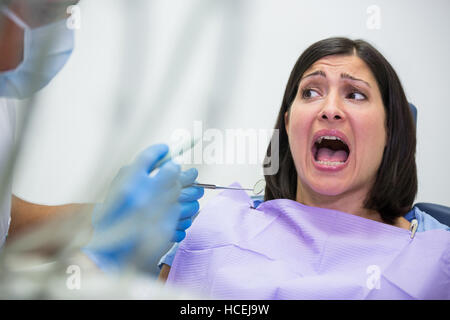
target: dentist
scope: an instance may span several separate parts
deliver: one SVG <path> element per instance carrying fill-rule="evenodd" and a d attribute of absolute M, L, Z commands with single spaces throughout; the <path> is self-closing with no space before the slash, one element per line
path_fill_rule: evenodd
<path fill-rule="evenodd" d="M 9 181 L 4 194 L 0 195 L 0 250 L 7 238 L 13 238 L 30 229 L 55 218 L 67 216 L 86 210 L 93 212 L 93 233 L 91 241 L 83 250 L 101 267 L 110 266 L 116 269 L 124 267 L 140 245 L 149 239 L 148 231 L 164 232 L 174 242 L 180 242 L 185 236 L 185 230 L 191 225 L 192 219 L 199 209 L 198 199 L 203 196 L 203 189 L 188 186 L 194 182 L 198 173 L 194 168 L 183 172 L 178 164 L 170 161 L 161 166 L 157 174 L 149 176 L 157 164 L 169 151 L 167 145 L 153 145 L 143 151 L 131 165 L 121 169 L 118 175 L 114 180 L 104 203 L 96 205 L 92 204 L 69 204 L 57 206 L 49 206 L 32 203 L 19 198 L 12 194 L 11 181 Z M 35 1 L 13 0 L 7 6 L 0 3 L 0 173 L 6 169 L 9 152 L 13 151 L 15 126 L 15 100 L 28 98 L 48 84 L 63 67 L 68 60 L 74 48 L 74 31 L 66 27 L 67 14 L 66 9 L 69 5 L 77 4 L 79 0 L 39 0 Z M 144 223 L 154 224 L 149 228 L 141 228 Z M 120 238 L 115 237 L 115 231 L 122 230 Z M 43 64 L 36 67 L 37 60 Z M 106 243 L 105 239 L 116 239 Z"/>

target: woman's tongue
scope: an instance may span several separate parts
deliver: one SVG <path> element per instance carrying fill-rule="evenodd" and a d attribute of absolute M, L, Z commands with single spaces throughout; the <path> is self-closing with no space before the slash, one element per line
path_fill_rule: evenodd
<path fill-rule="evenodd" d="M 337 150 L 335 151 L 331 149 L 322 147 L 318 150 L 316 158 L 317 161 L 332 162 L 340 162 L 344 163 L 347 159 L 348 155 L 346 151 L 342 150 Z"/>

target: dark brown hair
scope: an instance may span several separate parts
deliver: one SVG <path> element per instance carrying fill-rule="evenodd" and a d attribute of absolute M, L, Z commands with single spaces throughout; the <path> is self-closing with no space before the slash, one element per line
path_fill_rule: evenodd
<path fill-rule="evenodd" d="M 376 179 L 365 200 L 364 207 L 379 212 L 384 222 L 393 224 L 395 219 L 407 213 L 411 208 L 417 192 L 417 173 L 415 160 L 416 138 L 415 127 L 410 108 L 400 81 L 395 71 L 386 59 L 372 46 L 364 40 L 352 40 L 340 37 L 335 37 L 322 40 L 315 43 L 305 50 L 296 63 L 291 73 L 287 84 L 275 127 L 279 132 L 279 169 L 275 175 L 265 175 L 266 184 L 265 195 L 265 200 L 283 198 L 295 200 L 297 191 L 297 174 L 290 150 L 287 133 L 285 129 L 285 113 L 290 107 L 296 96 L 300 80 L 305 71 L 315 62 L 324 57 L 331 55 L 356 55 L 364 61 L 370 69 L 376 80 L 380 91 L 386 114 L 387 145 L 384 152 L 381 164 L 377 172 Z M 270 143 L 265 158 L 269 158 L 271 147 Z"/>

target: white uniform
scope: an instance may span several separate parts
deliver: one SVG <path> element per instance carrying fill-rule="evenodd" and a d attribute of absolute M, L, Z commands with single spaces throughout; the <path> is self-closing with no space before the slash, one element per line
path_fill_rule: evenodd
<path fill-rule="evenodd" d="M 12 149 L 14 142 L 16 114 L 15 113 L 15 105 L 13 101 L 4 98 L 0 98 L 0 172 L 4 172 L 6 168 L 8 156 Z M 3 199 L 0 202 L 0 249 L 4 242 L 9 228 L 10 220 L 12 188 L 9 182 Z"/>

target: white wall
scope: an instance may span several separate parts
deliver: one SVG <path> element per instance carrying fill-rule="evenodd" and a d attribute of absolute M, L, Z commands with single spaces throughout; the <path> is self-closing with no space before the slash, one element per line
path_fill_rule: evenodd
<path fill-rule="evenodd" d="M 419 191 L 417 201 L 434 202 L 450 206 L 450 170 L 447 165 L 450 154 L 446 133 L 450 119 L 450 105 L 448 94 L 450 67 L 449 20 L 450 2 L 446 0 L 420 1 L 343 1 L 257 0 L 237 1 L 187 0 L 129 1 L 81 1 L 81 29 L 77 30 L 75 52 L 63 71 L 38 96 L 35 115 L 15 173 L 14 192 L 28 200 L 45 203 L 93 201 L 100 197 L 94 190 L 103 188 L 113 177 L 118 168 L 133 158 L 140 149 L 155 142 L 169 142 L 173 131 L 180 128 L 192 129 L 194 120 L 204 120 L 204 129 L 212 127 L 222 130 L 233 128 L 269 129 L 273 127 L 291 68 L 302 51 L 315 41 L 332 36 L 344 36 L 368 40 L 380 50 L 395 68 L 404 86 L 408 99 L 418 107 L 418 138 L 417 159 L 419 178 Z M 237 181 L 248 187 L 262 176 L 257 165 L 198 165 L 201 182 L 225 184 Z M 369 15 L 366 11 L 370 5 L 377 5 L 381 11 L 381 29 L 369 29 L 366 25 Z M 160 83 L 171 84 L 167 93 Z M 193 12 L 198 15 L 190 22 L 186 22 Z M 122 106 L 122 112 L 113 112 L 118 105 Z M 216 192 L 208 190 L 207 197 Z M 224 24 L 229 32 L 223 33 Z"/>

